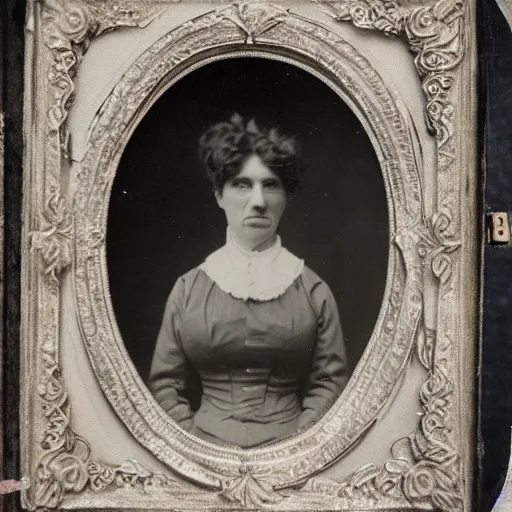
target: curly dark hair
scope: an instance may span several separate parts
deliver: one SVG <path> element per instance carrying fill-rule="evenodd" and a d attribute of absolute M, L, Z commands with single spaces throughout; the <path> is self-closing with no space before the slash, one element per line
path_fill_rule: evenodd
<path fill-rule="evenodd" d="M 239 173 L 246 160 L 253 154 L 258 155 L 266 166 L 279 177 L 288 196 L 292 196 L 297 189 L 300 182 L 298 163 L 298 149 L 295 139 L 282 135 L 277 128 L 259 128 L 253 118 L 248 121 L 238 114 L 234 114 L 228 122 L 220 122 L 210 127 L 200 138 L 200 156 L 206 168 L 207 174 L 216 192 L 221 192 L 225 183 Z"/>

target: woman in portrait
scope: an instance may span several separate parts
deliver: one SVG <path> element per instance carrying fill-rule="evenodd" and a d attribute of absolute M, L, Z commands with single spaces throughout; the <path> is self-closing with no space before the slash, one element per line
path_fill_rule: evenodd
<path fill-rule="evenodd" d="M 218 204 L 224 210 L 227 221 L 226 244 L 208 256 L 203 263 L 177 279 L 168 299 L 151 366 L 149 385 L 154 396 L 166 413 L 184 429 L 205 440 L 247 448 L 274 442 L 294 434 L 312 425 L 326 412 L 345 387 L 348 377 L 348 366 L 337 306 L 329 287 L 297 257 L 283 247 L 277 231 L 281 216 L 299 184 L 297 148 L 294 140 L 281 134 L 276 128 L 264 129 L 236 114 L 229 121 L 216 124 L 206 131 L 200 139 L 200 152 Z M 200 376 L 203 390 L 199 410 L 193 410 L 187 398 L 192 376 L 196 372 Z"/>

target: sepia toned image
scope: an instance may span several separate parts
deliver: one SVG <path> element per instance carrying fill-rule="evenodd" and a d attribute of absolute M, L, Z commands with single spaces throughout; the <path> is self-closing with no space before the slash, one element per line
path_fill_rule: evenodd
<path fill-rule="evenodd" d="M 22 357 L 22 471 L 33 483 L 22 498 L 25 509 L 108 510 L 333 510 L 470 512 L 473 454 L 473 405 L 477 294 L 475 141 L 472 2 L 393 3 L 305 1 L 253 2 L 138 0 L 47 0 L 29 2 L 26 65 L 26 133 L 24 184 L 21 347 Z"/>
<path fill-rule="evenodd" d="M 180 426 L 206 440 L 247 447 L 264 445 L 289 436 L 317 421 L 340 396 L 371 335 L 383 297 L 388 257 L 388 217 L 382 172 L 370 140 L 358 118 L 334 91 L 318 78 L 291 64 L 269 59 L 245 57 L 218 61 L 192 72 L 170 88 L 144 118 L 126 147 L 113 187 L 109 212 L 108 249 L 110 290 L 117 321 L 131 357 L 159 404 Z M 375 206 L 366 209 L 364 197 Z"/>

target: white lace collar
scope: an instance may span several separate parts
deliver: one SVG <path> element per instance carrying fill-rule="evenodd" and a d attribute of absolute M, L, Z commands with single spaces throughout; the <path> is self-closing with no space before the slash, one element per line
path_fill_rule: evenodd
<path fill-rule="evenodd" d="M 281 238 L 277 236 L 275 244 L 271 247 L 263 251 L 249 251 L 239 246 L 233 239 L 228 229 L 225 245 L 207 257 L 200 267 L 222 290 L 236 298 L 245 300 L 268 301 L 281 296 L 303 271 L 304 261 L 293 255 L 281 245 Z"/>

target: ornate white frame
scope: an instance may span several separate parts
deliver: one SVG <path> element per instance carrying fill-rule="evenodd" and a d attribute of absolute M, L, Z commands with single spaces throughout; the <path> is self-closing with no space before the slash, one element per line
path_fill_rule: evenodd
<path fill-rule="evenodd" d="M 32 484 L 23 501 L 28 509 L 69 507 L 84 510 L 83 504 L 66 506 L 66 497 L 88 492 L 107 493 L 102 506 L 121 508 L 266 508 L 280 510 L 471 510 L 472 418 L 472 397 L 476 333 L 477 246 L 476 211 L 473 1 L 449 0 L 416 3 L 391 0 L 315 1 L 327 18 L 402 38 L 409 45 L 425 96 L 425 121 L 437 145 L 437 182 L 435 214 L 428 216 L 415 149 L 415 134 L 404 107 L 389 92 L 376 71 L 358 51 L 329 28 L 298 15 L 281 2 L 216 2 L 202 14 L 174 28 L 145 51 L 118 81 L 91 126 L 86 153 L 76 176 L 71 178 L 67 118 L 74 101 L 74 77 L 89 43 L 101 33 L 123 26 L 144 27 L 173 0 L 34 0 L 30 4 L 27 28 L 26 159 L 25 163 L 22 358 L 24 376 L 22 398 L 22 467 Z M 160 410 L 131 365 L 115 322 L 109 297 L 105 258 L 106 218 L 110 189 L 123 147 L 145 112 L 172 83 L 195 66 L 242 53 L 289 60 L 324 79 L 353 107 L 371 136 L 382 167 L 388 199 L 391 246 L 385 299 L 372 339 L 344 394 L 317 425 L 287 440 L 259 450 L 226 449 L 199 440 L 181 430 Z M 90 443 L 74 431 L 59 355 L 62 316 L 61 283 L 66 275 L 72 276 L 83 341 L 103 393 L 131 434 L 177 476 L 151 473 L 135 461 L 109 464 L 90 458 Z M 340 483 L 314 477 L 360 440 L 388 401 L 413 350 L 429 375 L 419 394 L 423 412 L 416 431 L 392 445 L 393 459 L 380 466 L 368 464 Z M 133 485 L 139 492 L 110 499 L 108 492 L 115 486 Z M 367 392 L 372 378 L 376 393 Z"/>

